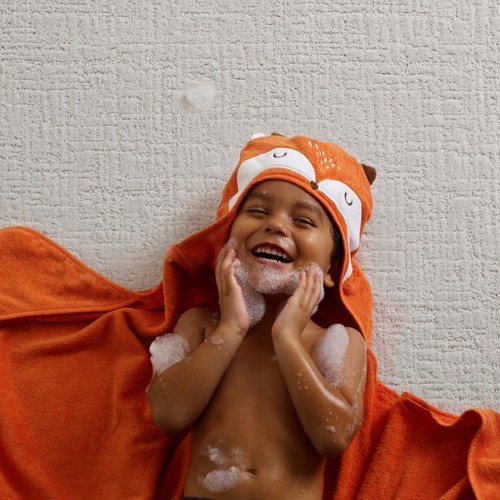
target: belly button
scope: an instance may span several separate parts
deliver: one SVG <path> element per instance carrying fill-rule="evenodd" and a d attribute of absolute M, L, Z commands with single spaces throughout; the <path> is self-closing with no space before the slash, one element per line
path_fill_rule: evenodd
<path fill-rule="evenodd" d="M 247 471 L 250 475 L 255 476 L 257 475 L 257 469 L 251 468 L 249 469 L 247 469 Z"/>

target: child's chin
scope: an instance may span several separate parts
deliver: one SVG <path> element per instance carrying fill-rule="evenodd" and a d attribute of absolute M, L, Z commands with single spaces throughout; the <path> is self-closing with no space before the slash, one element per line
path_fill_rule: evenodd
<path fill-rule="evenodd" d="M 299 272 L 292 269 L 285 269 L 281 267 L 269 266 L 263 266 L 260 272 L 252 273 L 248 277 L 248 283 L 254 290 L 265 295 L 275 295 L 279 294 L 288 295 L 292 295 L 298 286 L 299 278 Z"/>

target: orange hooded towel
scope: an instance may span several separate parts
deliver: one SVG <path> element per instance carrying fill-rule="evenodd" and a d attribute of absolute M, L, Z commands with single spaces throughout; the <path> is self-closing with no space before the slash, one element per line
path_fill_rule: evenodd
<path fill-rule="evenodd" d="M 170 248 L 165 260 L 162 284 L 152 290 L 136 293 L 103 278 L 49 239 L 30 229 L 17 227 L 0 230 L 0 381 L 0 497 L 5 498 L 97 498 L 180 499 L 189 461 L 189 433 L 165 437 L 152 422 L 145 390 L 151 376 L 148 347 L 155 337 L 172 330 L 180 314 L 189 308 L 200 306 L 217 307 L 217 292 L 213 272 L 216 256 L 228 238 L 230 225 L 244 196 L 256 183 L 269 179 L 280 179 L 296 184 L 320 201 L 340 229 L 344 249 L 340 282 L 328 291 L 314 318 L 323 327 L 337 322 L 358 329 L 370 345 L 372 306 L 370 287 L 356 260 L 360 236 L 372 210 L 370 184 L 376 173 L 335 145 L 303 137 L 259 136 L 250 141 L 241 153 L 240 162 L 224 190 L 215 223 Z M 500 489 L 500 413 L 475 408 L 457 416 L 439 410 L 410 394 L 399 395 L 377 380 L 375 357 L 369 348 L 364 422 L 359 433 L 342 457 L 328 462 L 324 483 L 324 499 L 383 498 L 496 498 Z"/>

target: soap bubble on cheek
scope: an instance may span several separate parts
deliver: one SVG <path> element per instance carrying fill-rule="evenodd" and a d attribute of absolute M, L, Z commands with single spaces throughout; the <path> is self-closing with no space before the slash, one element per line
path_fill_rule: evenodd
<path fill-rule="evenodd" d="M 261 294 L 268 295 L 281 294 L 292 295 L 297 288 L 299 281 L 300 272 L 297 270 L 290 270 L 286 271 L 267 265 L 255 262 L 249 263 L 242 261 L 239 267 L 238 279 L 248 284 L 251 289 Z"/>
<path fill-rule="evenodd" d="M 284 272 L 273 267 L 267 266 L 263 266 L 262 272 L 257 276 L 255 278 L 253 284 L 256 290 L 263 294 L 271 295 L 278 294 L 292 295 L 298 286 L 300 273 L 296 270 Z"/>
<path fill-rule="evenodd" d="M 310 271 L 318 275 L 321 282 L 323 281 L 324 274 L 321 268 L 315 263 L 310 262 L 304 268 L 285 271 L 269 266 L 262 266 L 262 270 L 258 273 L 254 274 L 249 281 L 253 288 L 259 292 L 266 295 L 283 294 L 291 296 L 298 289 L 301 271 Z M 319 301 L 323 300 L 324 294 L 324 287 L 321 285 L 321 293 Z"/>
<path fill-rule="evenodd" d="M 266 304 L 263 295 L 254 289 L 250 284 L 248 280 L 248 275 L 243 265 L 241 265 L 236 269 L 235 274 L 236 281 L 237 281 L 241 288 L 243 297 L 249 316 L 249 325 L 250 329 L 261 321 L 266 311 Z"/>
<path fill-rule="evenodd" d="M 155 373 L 161 373 L 171 366 L 185 359 L 189 354 L 189 346 L 186 339 L 178 335 L 171 333 L 169 333 L 156 338 L 150 345 L 151 361 L 152 366 Z"/>

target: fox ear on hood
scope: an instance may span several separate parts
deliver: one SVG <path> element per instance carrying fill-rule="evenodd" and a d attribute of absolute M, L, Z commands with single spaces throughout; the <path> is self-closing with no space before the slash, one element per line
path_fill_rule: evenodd
<path fill-rule="evenodd" d="M 366 176 L 371 186 L 371 184 L 373 184 L 377 174 L 377 172 L 375 168 L 365 164 L 361 164 L 365 173 Z"/>

